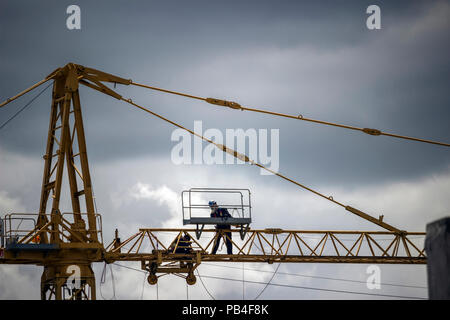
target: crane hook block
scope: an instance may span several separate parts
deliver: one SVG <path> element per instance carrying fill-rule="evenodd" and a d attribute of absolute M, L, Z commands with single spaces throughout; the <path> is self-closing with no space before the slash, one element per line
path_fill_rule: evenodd
<path fill-rule="evenodd" d="M 381 131 L 376 129 L 367 128 L 363 128 L 365 129 L 362 129 L 362 131 L 370 135 L 378 136 L 381 135 Z"/>
<path fill-rule="evenodd" d="M 206 98 L 206 102 L 217 105 L 229 107 L 235 109 L 242 109 L 241 105 L 235 102 L 227 101 L 228 100 L 223 100 L 212 98 Z"/>

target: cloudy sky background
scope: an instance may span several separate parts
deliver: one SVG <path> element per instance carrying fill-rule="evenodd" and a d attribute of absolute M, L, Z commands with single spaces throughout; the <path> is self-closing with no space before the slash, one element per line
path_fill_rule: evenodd
<path fill-rule="evenodd" d="M 366 29 L 366 9 L 373 1 L 167 1 L 163 2 L 133 1 L 78 1 L 81 11 L 81 30 L 67 30 L 66 25 L 68 1 L 3 1 L 0 5 L 0 71 L 0 100 L 4 100 L 43 78 L 57 67 L 73 62 L 148 84 L 202 96 L 228 99 L 249 107 L 261 108 L 318 119 L 444 142 L 450 141 L 448 92 L 450 76 L 449 54 L 450 4 L 445 1 L 410 1 L 380 2 L 382 29 L 373 31 Z M 98 210 L 102 214 L 105 243 L 111 241 L 115 227 L 124 239 L 143 227 L 181 226 L 181 191 L 191 187 L 229 187 L 250 188 L 252 195 L 254 228 L 282 228 L 336 230 L 380 230 L 339 207 L 275 177 L 259 175 L 259 169 L 244 165 L 174 165 L 170 156 L 175 143 L 170 140 L 174 127 L 112 98 L 86 88 L 80 88 L 90 167 Z M 225 109 L 197 101 L 131 87 L 116 86 L 122 95 L 190 128 L 196 120 L 203 120 L 203 129 L 280 129 L 280 172 L 337 200 L 377 216 L 384 213 L 386 222 L 408 231 L 424 231 L 427 223 L 449 215 L 450 159 L 448 148 L 385 137 L 374 137 L 343 129 Z M 38 212 L 39 200 L 50 105 L 49 89 L 34 104 L 0 131 L 0 212 Z M 367 265 L 334 265 L 290 264 L 280 266 L 279 273 L 298 273 L 304 277 L 276 274 L 272 282 L 300 286 L 414 297 L 427 297 L 426 289 L 383 285 L 380 290 L 368 290 L 365 284 L 317 278 L 324 277 L 365 281 Z M 41 268 L 26 266 L 0 266 L 0 299 L 38 299 Z M 156 299 L 156 288 L 143 283 L 144 273 L 113 266 L 116 283 L 116 297 L 122 299 Z M 260 297 L 264 299 L 373 299 L 378 297 L 269 286 Z M 426 266 L 381 265 L 381 282 L 426 287 Z M 205 278 L 206 287 L 218 299 L 242 299 L 242 283 Z M 158 287 L 160 299 L 187 299 L 184 279 L 162 277 Z M 242 279 L 241 264 L 205 265 L 198 270 L 205 275 Z M 37 93 L 39 89 L 0 110 L 1 125 Z M 96 264 L 97 296 L 113 297 L 110 277 L 99 292 L 102 265 Z M 189 299 L 210 299 L 199 281 L 189 291 Z M 245 280 L 267 282 L 272 273 L 245 271 Z M 244 295 L 246 299 L 254 299 L 264 286 L 247 283 Z M 278 265 L 245 264 L 245 268 L 274 271 Z M 71 210 L 66 196 L 63 211 Z M 139 265 L 122 264 L 140 269 Z"/>

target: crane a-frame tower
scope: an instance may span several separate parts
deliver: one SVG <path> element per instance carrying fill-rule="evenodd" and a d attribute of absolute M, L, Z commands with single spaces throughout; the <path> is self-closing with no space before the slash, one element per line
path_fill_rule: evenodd
<path fill-rule="evenodd" d="M 311 119 L 244 107 L 234 102 L 210 98 L 203 98 L 135 83 L 131 80 L 69 62 L 66 66 L 57 69 L 38 83 L 2 103 L 0 108 L 46 82 L 53 81 L 53 88 L 46 150 L 44 156 L 44 169 L 39 210 L 38 214 L 7 214 L 2 221 L 2 240 L 0 264 L 31 264 L 43 267 L 41 282 L 41 299 L 96 299 L 95 277 L 91 264 L 97 262 L 140 261 L 143 270 L 149 271 L 148 283 L 155 284 L 160 275 L 175 274 L 184 277 L 189 285 L 197 282 L 193 271 L 204 261 L 222 261 L 300 263 L 369 263 L 426 264 L 426 257 L 422 243 L 418 244 L 413 237 L 426 235 L 421 232 L 407 232 L 396 228 L 383 221 L 383 216 L 376 218 L 357 209 L 343 204 L 278 173 L 272 172 L 282 178 L 341 206 L 350 212 L 382 227 L 386 231 L 329 231 L 272 229 L 252 230 L 232 229 L 232 233 L 241 233 L 241 240 L 233 239 L 234 254 L 230 255 L 209 253 L 213 243 L 217 237 L 225 237 L 212 229 L 201 230 L 212 237 L 200 239 L 199 229 L 178 229 L 144 228 L 124 241 L 120 240 L 117 231 L 113 242 L 105 246 L 103 240 L 101 217 L 96 211 L 89 166 L 80 100 L 79 86 L 83 85 L 123 101 L 198 136 L 198 134 L 137 104 L 130 99 L 126 99 L 105 84 L 134 85 L 200 100 L 216 105 L 233 109 L 259 112 L 356 130 L 372 135 L 385 135 L 448 146 L 444 143 L 388 134 L 375 129 L 349 127 Z M 64 170 L 68 176 L 72 213 L 60 212 L 60 204 Z M 248 163 L 270 170 L 233 150 L 200 136 L 204 140 Z M 190 235 L 192 251 L 181 253 L 177 250 L 184 235 Z M 175 234 L 175 239 L 168 242 L 160 236 L 168 233 Z M 307 238 L 313 234 L 321 241 L 311 244 Z M 17 227 L 27 220 L 32 226 L 28 228 Z M 380 241 L 378 237 L 384 237 L 386 242 Z"/>

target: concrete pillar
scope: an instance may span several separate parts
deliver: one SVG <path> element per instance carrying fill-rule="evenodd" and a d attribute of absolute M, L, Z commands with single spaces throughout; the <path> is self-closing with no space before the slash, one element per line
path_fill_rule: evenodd
<path fill-rule="evenodd" d="M 0 247 L 4 248 L 4 232 L 5 234 L 4 227 L 4 222 L 2 218 L 0 218 Z"/>
<path fill-rule="evenodd" d="M 429 299 L 436 300 L 450 300 L 450 217 L 447 217 L 428 224 L 426 230 L 425 248 L 427 257 L 427 265 L 428 285 Z"/>

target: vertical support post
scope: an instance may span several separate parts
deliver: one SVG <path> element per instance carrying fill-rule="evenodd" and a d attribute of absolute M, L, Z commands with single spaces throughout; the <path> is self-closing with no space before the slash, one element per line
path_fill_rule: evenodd
<path fill-rule="evenodd" d="M 428 224 L 426 230 L 427 235 L 425 242 L 425 248 L 427 256 L 427 267 L 428 283 L 429 299 L 436 300 L 450 300 L 450 217 L 447 217 Z"/>
<path fill-rule="evenodd" d="M 45 161 L 43 178 L 42 182 L 40 204 L 39 215 L 37 223 L 37 228 L 40 228 L 45 225 L 48 221 L 46 213 L 47 204 L 50 192 L 54 192 L 55 181 L 50 181 L 52 174 L 52 167 L 53 157 L 58 155 L 60 151 L 60 147 L 56 150 L 56 154 L 54 155 L 55 138 L 58 120 L 61 116 L 61 112 L 58 111 L 62 109 L 60 100 L 64 94 L 64 81 L 60 78 L 54 79 L 51 108 L 49 125 L 47 143 L 46 152 L 43 157 Z M 46 233 L 41 234 L 41 243 L 48 243 L 49 240 Z"/>
<path fill-rule="evenodd" d="M 65 150 L 65 154 L 67 169 L 68 178 L 70 190 L 70 194 L 73 211 L 75 224 L 79 224 L 82 220 L 81 215 L 81 211 L 79 198 L 77 194 L 78 190 L 76 177 L 76 173 L 74 169 L 74 165 L 73 142 L 73 138 L 71 134 L 69 126 L 66 126 L 66 132 L 64 133 L 67 138 L 67 142 Z"/>
<path fill-rule="evenodd" d="M 88 232 L 90 235 L 91 242 L 92 241 L 98 242 L 97 228 L 96 224 L 94 200 L 93 198 L 92 185 L 89 169 L 86 144 L 83 124 L 79 94 L 78 90 L 73 91 L 73 100 L 75 123 L 74 125 L 76 129 L 81 166 L 83 178 L 83 183 L 87 214 L 88 224 Z"/>
<path fill-rule="evenodd" d="M 119 236 L 118 229 L 115 229 L 115 236 L 114 247 L 112 248 L 116 249 L 121 245 L 121 241 Z M 121 251 L 119 248 L 118 253 L 122 252 Z"/>

